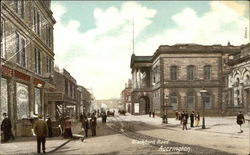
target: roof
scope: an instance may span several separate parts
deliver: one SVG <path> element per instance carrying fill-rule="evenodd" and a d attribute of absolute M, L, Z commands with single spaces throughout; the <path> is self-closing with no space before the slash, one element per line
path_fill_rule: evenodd
<path fill-rule="evenodd" d="M 135 56 L 135 54 L 132 54 L 131 59 L 130 68 L 131 66 L 131 69 L 135 62 L 136 63 L 150 63 L 152 59 L 153 56 Z"/>

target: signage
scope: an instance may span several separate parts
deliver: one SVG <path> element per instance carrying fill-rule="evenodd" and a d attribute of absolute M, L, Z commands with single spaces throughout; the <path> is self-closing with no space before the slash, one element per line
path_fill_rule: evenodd
<path fill-rule="evenodd" d="M 4 75 L 9 77 L 13 77 L 13 69 L 11 69 L 7 67 L 2 65 L 1 68 L 3 76 Z"/>
<path fill-rule="evenodd" d="M 63 93 L 48 93 L 48 101 L 63 101 Z"/>

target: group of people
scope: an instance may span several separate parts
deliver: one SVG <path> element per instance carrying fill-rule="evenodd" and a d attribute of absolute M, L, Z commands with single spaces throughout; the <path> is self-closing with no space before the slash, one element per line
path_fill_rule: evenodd
<path fill-rule="evenodd" d="M 88 138 L 88 129 L 90 129 L 92 134 L 92 136 L 96 136 L 96 135 L 97 119 L 95 115 L 95 114 L 94 112 L 91 116 L 90 121 L 86 115 L 83 115 L 83 118 L 80 120 L 82 124 L 82 130 L 84 133 L 86 138 L 87 136 Z M 103 120 L 104 118 L 103 122 L 106 122 L 106 118 L 104 115 L 104 117 Z"/>
<path fill-rule="evenodd" d="M 150 110 L 149 115 L 150 118 L 152 114 L 153 119 L 155 116 L 155 112 L 153 111 L 152 113 Z"/>
<path fill-rule="evenodd" d="M 199 127 L 200 117 L 200 115 L 198 111 L 195 115 L 195 113 L 193 110 L 190 114 L 190 116 L 187 111 L 184 111 L 180 112 L 176 111 L 176 120 L 178 120 L 181 122 L 179 123 L 183 125 L 182 129 L 184 130 L 185 128 L 187 131 L 188 118 L 190 118 L 190 126 L 191 128 L 196 127 Z M 194 125 L 194 120 L 195 122 L 195 127 Z"/>

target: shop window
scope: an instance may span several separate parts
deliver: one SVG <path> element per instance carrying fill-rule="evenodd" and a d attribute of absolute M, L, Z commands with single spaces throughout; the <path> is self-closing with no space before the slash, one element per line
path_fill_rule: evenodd
<path fill-rule="evenodd" d="M 17 109 L 16 107 L 17 113 L 17 119 L 28 118 L 29 114 L 29 95 L 28 86 L 24 84 L 18 83 L 16 83 L 16 99 Z"/>

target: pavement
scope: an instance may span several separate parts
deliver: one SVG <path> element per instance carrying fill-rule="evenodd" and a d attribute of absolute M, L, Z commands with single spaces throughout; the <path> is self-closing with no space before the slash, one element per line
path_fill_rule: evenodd
<path fill-rule="evenodd" d="M 37 152 L 37 148 L 36 137 L 16 137 L 15 140 L 11 140 L 6 143 L 1 143 L 0 146 L 0 154 L 34 154 Z M 58 149 L 68 143 L 71 139 L 65 139 L 61 137 L 54 137 L 50 138 L 46 138 L 46 152 L 49 153 L 56 151 Z"/>

